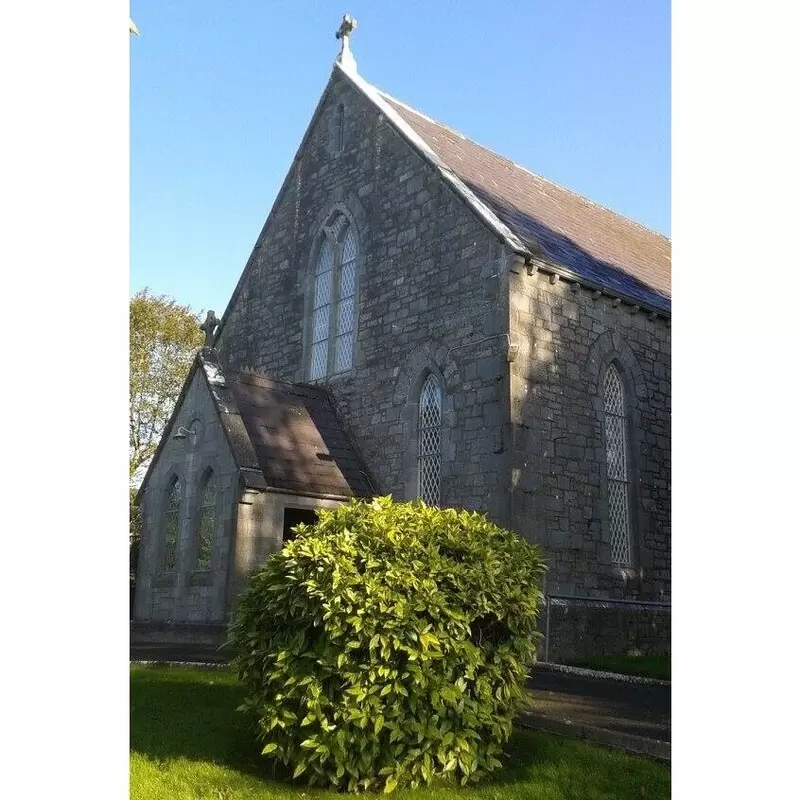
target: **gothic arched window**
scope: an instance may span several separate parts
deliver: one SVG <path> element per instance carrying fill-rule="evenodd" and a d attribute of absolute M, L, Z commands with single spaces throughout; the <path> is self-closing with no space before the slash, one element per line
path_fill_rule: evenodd
<path fill-rule="evenodd" d="M 325 230 L 315 266 L 311 328 L 311 341 L 309 363 L 309 379 L 316 379 L 352 368 L 355 336 L 356 265 L 358 253 L 358 243 L 356 233 L 344 215 L 339 214 Z"/>
<path fill-rule="evenodd" d="M 176 565 L 180 525 L 180 482 L 175 475 L 168 486 L 163 522 L 164 538 L 162 565 L 163 571 L 173 571 Z"/>
<path fill-rule="evenodd" d="M 628 567 L 631 563 L 632 549 L 630 495 L 630 458 L 628 448 L 628 418 L 624 386 L 621 373 L 613 362 L 606 370 L 603 383 L 604 422 L 607 466 L 607 503 L 612 563 Z"/>
<path fill-rule="evenodd" d="M 216 494 L 213 477 L 213 472 L 209 469 L 204 473 L 199 490 L 199 506 L 197 514 L 197 547 L 196 570 L 210 570 L 211 564 L 216 518 Z"/>
<path fill-rule="evenodd" d="M 438 505 L 440 501 L 441 475 L 441 458 L 442 394 L 438 378 L 431 372 L 425 380 L 420 391 L 419 402 L 417 434 L 418 442 L 418 495 L 427 505 Z"/>

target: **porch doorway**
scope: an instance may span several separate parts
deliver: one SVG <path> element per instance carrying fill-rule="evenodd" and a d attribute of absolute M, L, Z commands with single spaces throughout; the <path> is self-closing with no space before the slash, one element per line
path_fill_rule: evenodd
<path fill-rule="evenodd" d="M 283 544 L 295 538 L 296 534 L 293 528 L 302 522 L 311 525 L 316 523 L 317 519 L 317 513 L 315 509 L 286 507 L 284 510 L 283 529 Z"/>

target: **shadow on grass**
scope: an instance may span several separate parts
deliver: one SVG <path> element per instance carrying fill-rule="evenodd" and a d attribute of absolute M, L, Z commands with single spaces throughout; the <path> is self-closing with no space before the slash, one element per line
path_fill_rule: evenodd
<path fill-rule="evenodd" d="M 274 777 L 268 761 L 261 757 L 255 730 L 247 717 L 235 709 L 244 701 L 244 691 L 230 669 L 188 669 L 139 666 L 131 673 L 130 712 L 130 749 L 158 762 L 181 758 L 224 765 L 261 778 Z"/>
<path fill-rule="evenodd" d="M 138 666 L 131 671 L 131 749 L 159 765 L 179 759 L 216 764 L 265 781 L 276 781 L 314 796 L 318 793 L 292 781 L 284 771 L 274 769 L 274 762 L 261 756 L 253 728 L 245 715 L 235 710 L 244 698 L 244 691 L 230 669 L 195 670 Z M 527 796 L 524 791 L 534 783 L 554 790 L 553 797 L 662 797 L 662 791 L 651 794 L 652 764 L 633 763 L 622 754 L 588 747 L 583 744 L 528 730 L 516 730 L 505 749 L 504 768 L 483 780 L 468 795 L 475 797 L 496 797 L 495 788 L 506 798 Z M 419 797 L 439 796 L 437 789 L 420 792 Z M 656 775 L 656 784 L 664 782 Z M 408 798 L 419 796 L 413 791 Z"/>

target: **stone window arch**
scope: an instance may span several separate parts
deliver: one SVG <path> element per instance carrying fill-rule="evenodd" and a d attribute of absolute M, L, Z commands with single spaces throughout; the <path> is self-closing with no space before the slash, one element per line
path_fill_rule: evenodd
<path fill-rule="evenodd" d="M 198 488 L 198 505 L 196 517 L 196 549 L 195 570 L 200 571 L 207 571 L 211 569 L 217 514 L 217 496 L 215 476 L 212 469 L 208 468 L 202 474 Z"/>
<path fill-rule="evenodd" d="M 438 377 L 432 372 L 428 372 L 422 383 L 419 393 L 417 427 L 417 467 L 418 495 L 427 505 L 439 505 L 441 498 L 442 449 L 443 397 L 442 387 Z"/>
<path fill-rule="evenodd" d="M 398 366 L 392 398 L 394 405 L 398 407 L 400 426 L 397 432 L 398 446 L 402 451 L 402 488 L 399 493 L 406 501 L 420 497 L 419 465 L 419 446 L 420 400 L 423 389 L 431 374 L 436 380 L 441 392 L 441 417 L 439 447 L 439 504 L 452 502 L 452 466 L 455 456 L 455 444 L 453 440 L 454 404 L 455 395 L 464 383 L 456 362 L 450 357 L 450 350 L 446 344 L 435 340 L 430 340 L 422 343 L 406 354 Z"/>
<path fill-rule="evenodd" d="M 603 427 L 606 461 L 606 482 L 605 491 L 612 564 L 627 567 L 633 566 L 632 470 L 630 446 L 630 405 L 622 372 L 617 361 L 612 361 L 605 369 L 602 386 L 603 408 Z"/>
<path fill-rule="evenodd" d="M 163 537 L 163 545 L 161 563 L 162 571 L 171 572 L 175 570 L 177 559 L 180 534 L 181 484 L 178 476 L 173 474 L 168 482 L 165 494 L 165 500 L 162 525 Z"/>
<path fill-rule="evenodd" d="M 597 461 L 600 472 L 597 513 L 602 525 L 603 562 L 629 576 L 642 566 L 643 544 L 647 539 L 648 519 L 641 502 L 639 486 L 640 455 L 642 434 L 641 408 L 648 402 L 648 389 L 644 374 L 633 351 L 618 331 L 606 331 L 597 338 L 591 346 L 586 366 L 594 387 L 592 402 L 597 415 L 599 451 Z M 619 473 L 620 460 L 609 452 L 610 434 L 607 424 L 623 430 L 624 440 L 625 472 Z M 627 526 L 628 546 L 627 563 L 622 562 L 620 548 L 615 547 L 615 542 L 626 541 L 619 535 L 624 529 L 619 520 L 612 515 L 627 501 Z M 625 474 L 627 481 L 627 491 L 623 492 L 614 482 L 619 474 Z M 618 416 L 619 422 L 614 423 L 606 410 L 621 409 L 625 413 Z"/>
<path fill-rule="evenodd" d="M 308 325 L 309 339 L 307 377 L 311 380 L 318 380 L 353 368 L 356 333 L 357 310 L 356 305 L 359 250 L 359 238 L 356 228 L 345 214 L 336 212 L 328 224 L 324 225 L 315 256 L 311 292 L 311 305 Z"/>

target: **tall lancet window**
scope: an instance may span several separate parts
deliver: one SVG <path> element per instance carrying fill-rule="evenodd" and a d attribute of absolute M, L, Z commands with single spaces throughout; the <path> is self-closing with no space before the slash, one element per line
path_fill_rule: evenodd
<path fill-rule="evenodd" d="M 169 485 L 167 492 L 163 526 L 164 530 L 164 540 L 162 560 L 162 570 L 171 572 L 176 566 L 180 523 L 180 495 L 181 491 L 180 482 L 175 475 Z"/>
<path fill-rule="evenodd" d="M 434 374 L 430 373 L 427 377 L 420 392 L 418 418 L 418 495 L 427 505 L 438 505 L 440 501 L 441 475 L 441 438 L 442 416 L 442 394 L 439 382 Z"/>
<path fill-rule="evenodd" d="M 353 364 L 353 354 L 355 339 L 358 240 L 355 232 L 344 216 L 339 214 L 325 231 L 323 240 L 318 253 L 315 269 L 311 331 L 309 378 L 315 379 L 350 369 Z"/>
<path fill-rule="evenodd" d="M 216 517 L 216 493 L 214 488 L 213 473 L 210 469 L 204 473 L 199 490 L 199 503 L 197 522 L 197 549 L 196 570 L 210 570 L 212 557 Z"/>
<path fill-rule="evenodd" d="M 631 565 L 631 535 L 628 436 L 628 424 L 624 385 L 618 368 L 612 363 L 605 373 L 603 389 L 604 395 L 604 413 L 607 465 L 607 482 L 608 516 L 612 563 L 624 566 Z"/>

